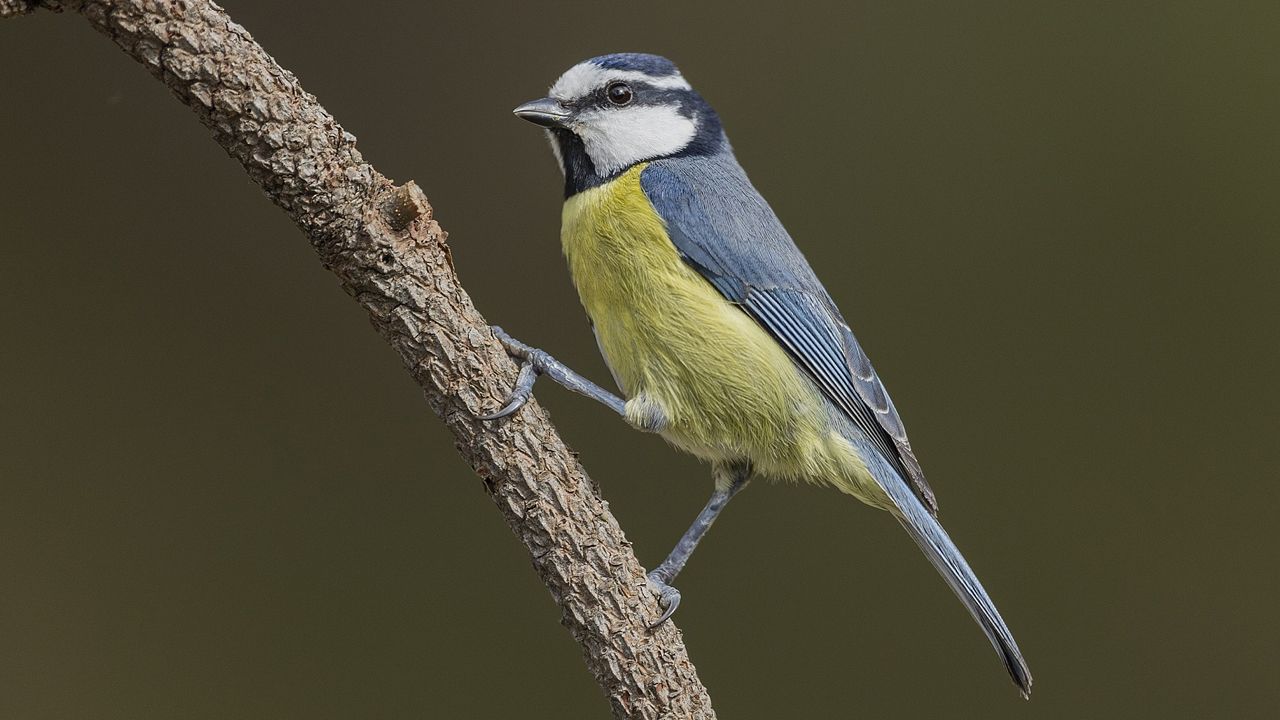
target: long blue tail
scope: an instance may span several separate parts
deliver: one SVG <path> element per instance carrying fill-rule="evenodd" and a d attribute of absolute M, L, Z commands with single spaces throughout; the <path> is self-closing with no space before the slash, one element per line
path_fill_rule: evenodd
<path fill-rule="evenodd" d="M 1031 694 L 1032 678 L 1029 669 L 1010 631 L 987 593 L 961 554 L 937 520 L 928 512 L 903 481 L 894 474 L 891 480 L 880 480 L 880 484 L 899 509 L 897 518 L 981 627 L 1002 659 L 1010 676 L 1026 699 Z"/>

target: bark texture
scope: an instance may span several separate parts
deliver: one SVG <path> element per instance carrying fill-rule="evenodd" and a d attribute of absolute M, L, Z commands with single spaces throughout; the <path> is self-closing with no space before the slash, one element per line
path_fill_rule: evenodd
<path fill-rule="evenodd" d="M 562 622 L 581 646 L 586 663 L 611 702 L 614 718 L 715 718 L 710 702 L 677 630 L 670 622 L 651 633 L 645 623 L 660 614 L 641 567 L 612 514 L 541 408 L 533 402 L 512 419 L 487 424 L 474 419 L 474 414 L 494 409 L 515 380 L 515 368 L 460 285 L 445 240 L 425 196 L 412 181 L 398 187 L 363 160 L 353 137 L 222 9 L 206 0 L 76 0 L 48 1 L 0 0 L 0 17 L 24 14 L 36 7 L 78 12 L 167 86 L 213 133 L 215 139 L 306 234 L 325 266 L 338 276 L 345 290 L 365 308 L 378 332 L 399 354 L 435 412 L 453 433 L 458 451 L 472 465 L 562 611 Z"/>

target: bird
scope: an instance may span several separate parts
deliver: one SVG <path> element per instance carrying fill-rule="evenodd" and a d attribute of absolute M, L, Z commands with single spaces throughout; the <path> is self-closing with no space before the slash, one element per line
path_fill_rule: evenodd
<path fill-rule="evenodd" d="M 636 429 L 659 434 L 670 444 L 711 464 L 713 495 L 667 557 L 646 577 L 662 612 L 652 627 L 667 621 L 682 598 L 672 583 L 725 505 L 754 478 L 799 481 L 828 486 L 892 514 L 913 539 L 984 631 L 1023 697 L 1029 697 L 1033 678 L 1013 635 L 973 571 L 937 520 L 937 503 L 890 396 L 842 314 L 785 228 L 739 164 L 717 113 L 666 57 L 642 53 L 613 53 L 578 62 L 557 79 L 546 96 L 517 106 L 514 115 L 543 128 L 565 179 L 560 244 L 601 353 L 621 395 L 597 385 L 538 348 L 522 343 L 495 325 L 492 332 L 522 367 L 502 409 L 479 417 L 487 422 L 509 417 L 526 404 L 540 375 L 606 405 Z"/>

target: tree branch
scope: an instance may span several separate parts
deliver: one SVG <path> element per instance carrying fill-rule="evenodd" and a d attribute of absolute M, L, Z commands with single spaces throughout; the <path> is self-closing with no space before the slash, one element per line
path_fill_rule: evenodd
<path fill-rule="evenodd" d="M 472 465 L 512 530 L 528 550 L 534 567 L 562 611 L 562 622 L 581 646 L 588 667 L 609 698 L 616 718 L 714 718 L 714 712 L 677 629 L 670 622 L 651 632 L 645 621 L 660 614 L 642 569 L 620 527 L 542 409 L 533 403 L 512 420 L 496 423 L 477 422 L 473 415 L 494 408 L 515 379 L 515 368 L 460 285 L 445 240 L 425 196 L 412 181 L 398 187 L 363 160 L 351 136 L 223 10 L 207 0 L 0 0 L 0 17 L 23 14 L 37 7 L 77 11 L 161 81 L 212 130 L 215 139 L 308 237 L 324 265 L 339 277 L 345 290 L 365 308 L 378 332 L 399 354 L 435 412 L 453 433 L 458 451 Z"/>

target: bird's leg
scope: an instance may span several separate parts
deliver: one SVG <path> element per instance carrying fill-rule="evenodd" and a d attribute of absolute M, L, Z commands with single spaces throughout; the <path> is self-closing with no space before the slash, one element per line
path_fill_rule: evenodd
<path fill-rule="evenodd" d="M 681 600 L 680 592 L 670 584 L 683 568 L 703 536 L 728 502 L 747 484 L 751 474 L 751 466 L 747 463 L 716 467 L 717 480 L 716 487 L 706 505 L 664 561 L 646 576 L 657 596 L 664 613 L 649 627 L 656 627 L 669 619 L 676 610 Z"/>
<path fill-rule="evenodd" d="M 493 326 L 494 335 L 506 348 L 509 353 L 522 361 L 522 366 L 515 386 L 506 404 L 499 410 L 491 414 L 478 416 L 482 420 L 493 420 L 508 416 L 519 410 L 530 398 L 534 384 L 539 376 L 544 374 L 566 388 L 602 403 L 626 419 L 625 401 L 575 372 L 545 352 L 515 340 L 499 327 Z"/>

